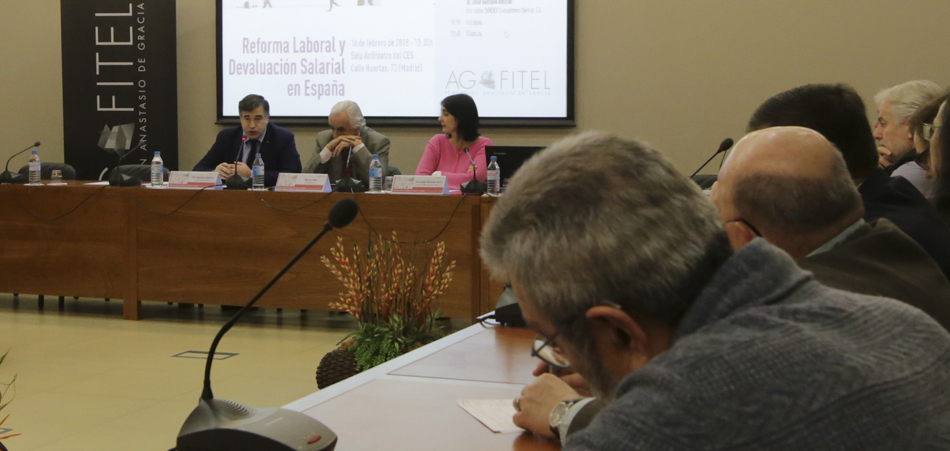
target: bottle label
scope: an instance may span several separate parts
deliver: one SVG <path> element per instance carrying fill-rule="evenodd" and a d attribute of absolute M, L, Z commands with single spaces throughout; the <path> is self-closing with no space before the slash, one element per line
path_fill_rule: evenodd
<path fill-rule="evenodd" d="M 253 166 L 252 169 L 252 175 L 256 177 L 257 176 L 263 176 L 264 174 L 264 167 L 262 166 Z"/>
<path fill-rule="evenodd" d="M 500 176 L 500 171 L 496 170 L 489 170 L 487 175 L 489 180 L 498 180 Z"/>
<path fill-rule="evenodd" d="M 371 178 L 382 177 L 382 168 L 370 168 L 369 172 Z"/>
<path fill-rule="evenodd" d="M 37 171 L 37 172 L 41 171 L 41 163 L 39 162 L 30 162 L 29 165 L 29 171 Z"/>
<path fill-rule="evenodd" d="M 153 162 L 151 168 L 152 172 L 162 172 L 163 170 L 163 163 L 161 162 Z"/>

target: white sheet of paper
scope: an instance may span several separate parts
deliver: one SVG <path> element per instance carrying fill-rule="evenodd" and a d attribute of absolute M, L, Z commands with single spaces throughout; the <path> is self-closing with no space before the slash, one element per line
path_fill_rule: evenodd
<path fill-rule="evenodd" d="M 96 182 L 84 183 L 84 185 L 93 186 L 109 186 L 109 182 L 107 181 L 103 181 L 99 182 Z"/>
<path fill-rule="evenodd" d="M 480 399 L 476 400 L 458 400 L 459 407 L 460 406 L 484 425 L 496 433 L 510 433 L 521 432 L 524 430 L 514 424 L 512 418 L 516 412 L 513 405 L 513 399 Z"/>

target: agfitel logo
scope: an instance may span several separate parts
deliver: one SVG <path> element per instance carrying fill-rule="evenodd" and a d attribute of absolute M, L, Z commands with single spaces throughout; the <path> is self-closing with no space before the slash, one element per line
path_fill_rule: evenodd
<path fill-rule="evenodd" d="M 487 88 L 491 89 L 495 89 L 495 82 L 491 71 L 485 71 L 482 75 L 479 83 Z"/>
<path fill-rule="evenodd" d="M 444 89 L 455 89 L 470 90 L 479 85 L 492 90 L 517 90 L 546 91 L 551 90 L 547 71 L 541 70 L 503 70 L 497 71 L 497 79 L 495 75 L 496 71 L 487 70 L 481 73 L 480 77 L 476 75 L 476 71 L 467 70 L 459 72 L 452 71 L 449 75 Z"/>
<path fill-rule="evenodd" d="M 105 150 L 110 150 L 118 154 L 124 151 L 128 151 L 131 147 L 134 130 L 134 124 L 131 123 L 127 124 L 114 126 L 110 129 L 109 125 L 104 125 L 98 144 L 99 147 Z"/>

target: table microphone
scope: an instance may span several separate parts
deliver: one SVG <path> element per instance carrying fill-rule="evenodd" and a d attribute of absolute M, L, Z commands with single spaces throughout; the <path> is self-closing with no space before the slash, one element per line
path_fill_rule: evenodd
<path fill-rule="evenodd" d="M 214 397 L 211 387 L 210 371 L 217 346 L 224 334 L 319 240 L 330 230 L 342 228 L 354 220 L 360 210 L 357 202 L 351 198 L 344 198 L 337 202 L 329 212 L 328 221 L 321 232 L 311 241 L 248 303 L 243 307 L 222 327 L 213 340 L 206 363 L 203 389 L 198 405 L 187 418 L 179 433 L 176 450 L 183 451 L 213 451 L 218 450 L 243 451 L 333 451 L 337 442 L 337 437 L 333 431 L 315 419 L 302 413 L 281 408 L 254 408 Z"/>
<path fill-rule="evenodd" d="M 235 157 L 234 168 L 234 174 L 226 179 L 225 184 L 229 190 L 247 190 L 249 187 L 243 178 L 237 172 L 238 163 L 241 159 L 240 157 L 247 141 L 247 136 L 242 136 L 241 142 L 242 142 Z"/>
<path fill-rule="evenodd" d="M 26 148 L 21 151 L 16 153 L 7 160 L 4 171 L 3 173 L 0 173 L 0 183 L 13 183 L 14 176 L 9 170 L 9 164 L 12 159 L 18 155 L 36 147 L 39 147 L 41 143 L 37 141 L 30 146 Z"/>
<path fill-rule="evenodd" d="M 358 180 L 351 177 L 343 177 L 337 184 L 336 190 L 340 192 L 349 192 L 354 193 L 367 191 L 367 187 L 363 184 L 361 180 Z M 344 172 L 347 167 L 350 167 L 353 154 L 353 147 L 351 143 L 344 167 Z"/>
<path fill-rule="evenodd" d="M 470 161 L 473 168 L 473 178 L 472 180 L 461 185 L 460 187 L 463 194 L 477 194 L 479 195 L 487 193 L 487 185 L 476 178 L 477 167 L 470 153 L 469 149 L 465 146 L 464 150 Z"/>
<path fill-rule="evenodd" d="M 694 176 L 708 164 L 713 158 L 720 153 L 728 151 L 732 147 L 734 143 L 733 138 L 725 138 L 721 143 L 717 151 L 701 166 L 689 177 L 691 178 Z"/>
<path fill-rule="evenodd" d="M 140 148 L 147 142 L 143 136 L 137 145 L 126 153 L 118 158 L 116 167 L 112 171 L 108 177 L 110 186 L 129 187 L 141 186 L 143 181 L 141 178 L 121 173 L 119 169 L 123 160 Z"/>

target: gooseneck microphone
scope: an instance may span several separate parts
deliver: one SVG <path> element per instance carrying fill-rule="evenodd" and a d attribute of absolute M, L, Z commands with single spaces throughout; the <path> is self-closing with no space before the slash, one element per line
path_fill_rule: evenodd
<path fill-rule="evenodd" d="M 732 138 L 725 138 L 721 143 L 715 153 L 701 166 L 689 177 L 691 178 L 696 175 L 700 171 L 718 154 L 727 151 L 733 146 L 734 142 Z"/>
<path fill-rule="evenodd" d="M 140 139 L 138 144 L 123 155 L 118 158 L 116 167 L 110 172 L 108 179 L 110 186 L 131 187 L 141 186 L 143 181 L 141 178 L 121 173 L 119 168 L 122 164 L 122 161 L 132 154 L 146 143 L 145 137 Z"/>
<path fill-rule="evenodd" d="M 179 433 L 176 449 L 192 451 L 232 450 L 237 451 L 249 450 L 276 451 L 304 450 L 308 451 L 333 450 L 337 441 L 336 435 L 327 427 L 315 419 L 304 414 L 280 408 L 254 408 L 214 397 L 211 387 L 210 372 L 216 349 L 222 337 L 280 278 L 330 230 L 343 228 L 353 221 L 359 212 L 359 205 L 351 198 L 343 198 L 332 207 L 323 230 L 311 241 L 249 302 L 224 324 L 213 340 L 206 363 L 203 388 L 199 403 L 186 420 Z"/>
<path fill-rule="evenodd" d="M 246 136 L 242 136 L 239 148 L 234 160 L 234 173 L 224 181 L 226 186 L 229 190 L 245 190 L 249 188 L 248 184 L 244 180 L 237 172 L 238 163 L 241 161 L 241 155 L 244 150 L 248 138 Z"/>
<path fill-rule="evenodd" d="M 477 167 L 469 151 L 468 147 L 464 147 L 463 149 L 470 161 L 473 168 L 473 176 L 472 180 L 460 186 L 462 194 L 477 194 L 479 195 L 487 193 L 487 184 L 477 180 Z"/>
<path fill-rule="evenodd" d="M 38 140 L 30 146 L 16 153 L 7 160 L 3 173 L 0 173 L 0 183 L 8 183 L 8 184 L 13 182 L 14 176 L 9 170 L 9 164 L 12 159 L 17 156 L 29 150 L 40 146 L 41 144 Z"/>

